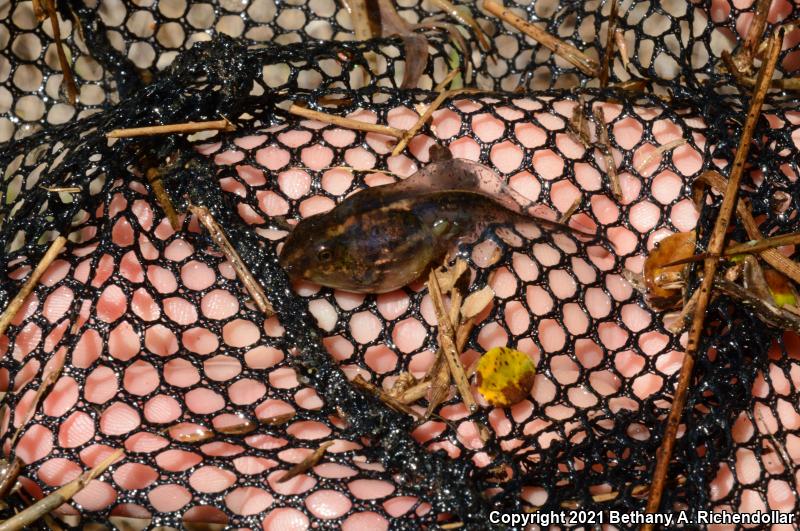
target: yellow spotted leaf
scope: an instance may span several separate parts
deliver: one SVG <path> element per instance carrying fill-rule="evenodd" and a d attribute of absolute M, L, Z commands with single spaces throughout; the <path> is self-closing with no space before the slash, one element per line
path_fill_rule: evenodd
<path fill-rule="evenodd" d="M 486 352 L 480 359 L 477 366 L 477 375 L 478 389 L 481 394 L 490 404 L 500 407 L 511 406 L 524 400 L 529 394 L 534 382 L 535 372 L 535 367 L 532 361 L 525 353 L 506 347 L 495 347 Z"/>

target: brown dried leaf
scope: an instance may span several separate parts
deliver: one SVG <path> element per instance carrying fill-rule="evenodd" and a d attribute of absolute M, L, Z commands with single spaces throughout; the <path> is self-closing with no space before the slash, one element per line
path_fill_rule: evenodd
<path fill-rule="evenodd" d="M 461 312 L 464 319 L 469 319 L 473 318 L 482 312 L 491 302 L 495 296 L 495 294 L 489 285 L 467 296 L 461 308 Z"/>
<path fill-rule="evenodd" d="M 409 372 L 402 372 L 399 376 L 388 393 L 391 396 L 398 398 L 406 391 L 416 385 L 419 381 Z"/>
<path fill-rule="evenodd" d="M 328 441 L 323 443 L 312 453 L 300 462 L 287 471 L 288 472 L 277 481 L 279 483 L 283 483 L 307 471 L 316 465 L 321 459 L 329 447 L 333 445 L 335 441 Z"/>
<path fill-rule="evenodd" d="M 295 417 L 296 413 L 293 412 L 260 419 L 258 420 L 263 424 L 271 426 L 276 426 L 284 424 Z"/>

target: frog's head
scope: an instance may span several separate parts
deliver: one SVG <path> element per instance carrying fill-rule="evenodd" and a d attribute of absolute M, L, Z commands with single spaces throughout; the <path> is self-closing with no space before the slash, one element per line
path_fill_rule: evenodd
<path fill-rule="evenodd" d="M 326 286 L 355 291 L 352 269 L 352 254 L 340 231 L 334 230 L 324 214 L 318 214 L 301 220 L 287 237 L 279 257 L 279 263 L 293 280 L 303 279 Z"/>

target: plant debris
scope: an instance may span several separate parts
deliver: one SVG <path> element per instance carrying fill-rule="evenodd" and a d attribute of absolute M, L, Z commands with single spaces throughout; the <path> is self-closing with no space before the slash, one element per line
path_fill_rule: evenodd
<path fill-rule="evenodd" d="M 596 106 L 593 112 L 596 126 L 597 136 L 597 142 L 595 145 L 600 151 L 605 161 L 606 169 L 614 198 L 619 202 L 623 200 L 621 187 L 607 129 L 604 112 L 602 106 Z"/>
<path fill-rule="evenodd" d="M 206 207 L 202 206 L 190 205 L 189 210 L 194 214 L 209 233 L 213 241 L 219 249 L 231 263 L 239 279 L 243 284 L 258 308 L 268 317 L 274 314 L 274 310 L 267 298 L 263 288 L 254 277 L 230 242 L 222 227 L 217 222 Z"/>
<path fill-rule="evenodd" d="M 321 459 L 329 447 L 333 445 L 335 441 L 326 441 L 299 463 L 298 463 L 287 471 L 278 481 L 278 483 L 284 483 L 314 467 Z"/>
<path fill-rule="evenodd" d="M 25 282 L 19 291 L 0 315 L 0 336 L 4 334 L 12 321 L 22 306 L 27 297 L 37 285 L 41 277 L 62 250 L 67 243 L 67 239 L 63 236 L 58 236 L 50 245 L 50 246 L 31 274 Z"/>
<path fill-rule="evenodd" d="M 493 0 L 484 0 L 484 9 L 532 38 L 556 54 L 572 64 L 588 76 L 595 77 L 599 76 L 600 64 L 575 47 L 532 24 L 524 20 Z"/>
<path fill-rule="evenodd" d="M 121 458 L 125 453 L 120 449 L 113 452 L 94 467 L 37 502 L 3 522 L 0 522 L 0 531 L 15 531 L 22 529 L 56 509 L 68 501 L 94 479 L 102 474 L 112 463 Z"/>
<path fill-rule="evenodd" d="M 507 407 L 515 405 L 528 397 L 533 386 L 536 372 L 535 366 L 527 354 L 507 347 L 495 347 L 483 354 L 479 360 L 476 369 L 477 375 L 478 389 L 482 396 L 492 405 L 498 407 Z"/>
<path fill-rule="evenodd" d="M 443 297 L 433 270 L 429 276 L 428 286 L 437 316 L 439 341 L 441 347 L 452 378 L 458 390 L 462 400 L 468 412 L 476 411 L 477 407 L 464 371 L 456 346 L 455 330 L 444 305 Z"/>
<path fill-rule="evenodd" d="M 651 490 L 648 499 L 646 509 L 648 513 L 654 513 L 659 510 L 674 446 L 693 372 L 695 358 L 703 331 L 706 314 L 717 269 L 718 261 L 714 259 L 709 259 L 704 262 L 704 275 L 700 288 L 700 294 L 695 308 L 686 349 L 676 389 L 661 446 L 657 455 Z M 722 253 L 728 226 L 733 215 L 739 192 L 740 182 L 746 163 L 756 124 L 760 116 L 763 103 L 778 60 L 783 40 L 783 33 L 779 29 L 770 39 L 767 57 L 759 72 L 757 85 L 751 100 L 745 124 L 735 156 L 721 206 L 708 247 L 712 254 Z M 644 531 L 652 531 L 653 524 L 645 524 Z"/>

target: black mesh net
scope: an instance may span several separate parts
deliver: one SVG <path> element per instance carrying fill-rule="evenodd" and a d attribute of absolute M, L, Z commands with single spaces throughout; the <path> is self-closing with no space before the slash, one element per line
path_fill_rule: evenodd
<path fill-rule="evenodd" d="M 6 516 L 69 481 L 120 447 L 126 456 L 57 511 L 61 526 L 94 523 L 145 528 L 203 523 L 255 529 L 413 529 L 447 525 L 486 529 L 490 512 L 570 509 L 643 510 L 685 342 L 625 279 L 625 270 L 641 272 L 643 257 L 664 234 L 698 228 L 701 243 L 708 239 L 719 197 L 707 193 L 698 216 L 690 195 L 692 182 L 705 169 L 728 170 L 738 143 L 751 92 L 722 68 L 721 54 L 741 47 L 756 8 L 743 2 L 620 2 L 609 88 L 473 4 L 464 4 L 490 39 L 488 51 L 462 26 L 472 49 L 465 56 L 441 28 L 427 31 L 430 59 L 416 89 L 403 89 L 403 40 L 394 37 L 355 42 L 348 9 L 333 0 L 193 2 L 157 0 L 56 2 L 65 51 L 77 77 L 79 104 L 67 105 L 50 21 L 38 22 L 30 1 L 0 5 L 0 170 L 2 174 L 2 307 L 6 307 L 59 234 L 68 241 L 14 318 L 0 344 L 3 453 L 23 459 L 22 490 L 6 499 Z M 578 202 L 574 222 L 596 229 L 617 245 L 614 253 L 561 234 L 532 235 L 494 227 L 458 249 L 474 271 L 471 290 L 490 284 L 496 297 L 480 317 L 462 356 L 465 367 L 490 347 L 510 345 L 535 359 L 538 374 L 530 397 L 508 409 L 484 406 L 471 415 L 453 394 L 422 426 L 348 383 L 357 374 L 388 391 L 405 371 L 420 377 L 432 363 L 438 340 L 433 304 L 422 282 L 385 295 L 357 295 L 288 280 L 276 260 L 287 220 L 325 211 L 354 191 L 409 175 L 426 163 L 434 142 L 495 168 L 515 190 L 557 216 Z M 719 296 L 712 304 L 662 507 L 798 512 L 800 344 L 797 335 L 766 327 L 752 309 Z M 765 235 L 796 231 L 800 113 L 791 91 L 772 91 L 756 131 L 742 193 Z M 611 2 L 536 2 L 512 9 L 600 61 L 606 49 Z M 287 110 L 291 101 L 341 116 L 407 129 L 417 120 L 451 67 L 483 91 L 448 98 L 401 155 L 390 156 L 396 139 L 298 117 Z M 197 218 L 184 214 L 188 203 L 207 206 L 275 307 L 276 316 L 265 318 Z M 235 132 L 111 140 L 104 135 L 115 128 L 220 119 L 236 123 Z M 615 199 L 601 150 L 583 145 L 571 127 L 577 105 L 588 117 L 602 107 L 621 190 Z M 788 26 L 775 77 L 794 77 L 800 58 L 797 6 L 773 1 L 766 30 Z M 450 21 L 437 2 L 400 1 L 397 11 L 411 22 Z M 278 481 L 286 470 L 329 441 L 318 465 L 283 484 Z M 154 193 L 163 186 L 181 216 L 173 229 Z M 63 370 L 40 401 L 36 390 L 63 364 Z M 731 237 L 749 239 L 738 224 Z"/>

